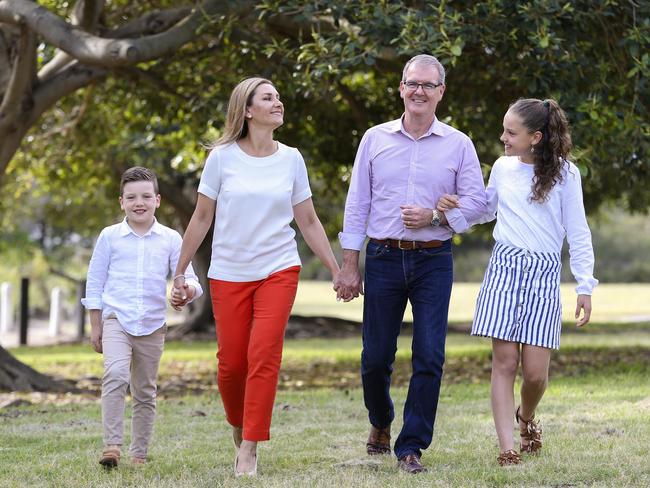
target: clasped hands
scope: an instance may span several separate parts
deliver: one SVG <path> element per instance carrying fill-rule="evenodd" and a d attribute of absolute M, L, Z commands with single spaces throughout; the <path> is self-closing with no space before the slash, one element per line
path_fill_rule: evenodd
<path fill-rule="evenodd" d="M 183 275 L 179 275 L 174 278 L 171 292 L 170 303 L 175 310 L 180 311 L 193 297 L 195 293 L 195 287 L 187 284 Z"/>

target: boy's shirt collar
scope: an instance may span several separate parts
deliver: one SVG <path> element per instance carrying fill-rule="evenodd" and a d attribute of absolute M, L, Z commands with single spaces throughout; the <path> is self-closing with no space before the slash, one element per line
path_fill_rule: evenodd
<path fill-rule="evenodd" d="M 162 234 L 161 224 L 158 223 L 156 218 L 154 216 L 154 222 L 150 228 L 145 234 L 141 236 L 136 233 L 130 226 L 127 221 L 126 216 L 121 223 L 119 231 L 121 237 L 127 236 L 129 234 L 133 234 L 139 237 L 144 237 L 149 235 L 152 233 L 158 234 Z"/>

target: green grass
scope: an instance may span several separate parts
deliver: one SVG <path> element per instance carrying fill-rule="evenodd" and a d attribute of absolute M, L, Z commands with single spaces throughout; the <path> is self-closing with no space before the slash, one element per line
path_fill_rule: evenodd
<path fill-rule="evenodd" d="M 592 299 L 593 311 L 592 322 L 629 322 L 650 321 L 650 283 L 642 284 L 601 284 L 595 290 Z M 329 282 L 315 281 L 301 281 L 293 310 L 293 314 L 309 316 L 325 316 L 338 317 L 360 322 L 362 315 L 362 298 L 348 303 L 336 302 L 334 293 Z M 449 322 L 460 323 L 471 322 L 480 285 L 479 283 L 454 283 L 452 293 L 449 314 Z M 575 284 L 562 284 L 561 291 L 563 310 L 563 322 L 574 322 L 575 305 L 576 303 Z M 405 321 L 412 321 L 411 309 L 407 307 Z"/>
<path fill-rule="evenodd" d="M 85 395 L 0 394 L 0 402 L 9 398 L 26 398 L 35 405 L 0 410 L 0 487 L 183 487 L 425 487 L 650 486 L 650 464 L 647 459 L 647 444 L 650 437 L 650 391 L 647 387 L 650 374 L 650 326 L 646 323 L 596 323 L 580 330 L 566 323 L 560 351 L 553 354 L 550 386 L 537 412 L 544 431 L 545 448 L 539 457 L 527 457 L 524 465 L 500 469 L 494 461 L 498 452 L 489 403 L 490 340 L 471 337 L 464 331 L 448 334 L 445 373 L 433 442 L 422 458 L 431 472 L 414 477 L 397 472 L 394 458 L 370 459 L 363 453 L 368 424 L 359 383 L 360 338 L 286 340 L 279 392 L 276 398 L 271 441 L 260 447 L 260 478 L 253 480 L 235 479 L 232 473 L 233 448 L 215 383 L 215 341 L 168 341 L 161 364 L 159 408 L 150 464 L 138 469 L 126 462 L 113 472 L 103 472 L 97 463 L 101 445 L 101 416 L 97 390 L 102 370 L 102 357 L 85 345 L 16 348 L 11 351 L 15 356 L 43 372 L 78 379 L 77 385 L 94 391 Z M 394 397 L 397 414 L 393 431 L 398 432 L 410 369 L 410 336 L 401 336 L 394 374 Z"/>
<path fill-rule="evenodd" d="M 650 401 L 646 377 L 632 374 L 604 375 L 596 374 L 578 378 L 564 378 L 553 381 L 538 411 L 544 431 L 545 448 L 539 457 L 527 457 L 524 465 L 503 469 L 496 465 L 497 448 L 491 420 L 488 383 L 443 385 L 433 444 L 422 457 L 430 472 L 413 477 L 397 472 L 394 458 L 370 459 L 364 455 L 367 421 L 360 390 L 279 391 L 276 401 L 271 441 L 260 446 L 260 477 L 255 480 L 235 479 L 232 473 L 233 450 L 219 397 L 214 391 L 201 395 L 160 400 L 150 464 L 137 469 L 126 462 L 113 472 L 105 472 L 96 464 L 101 447 L 100 407 L 96 401 L 62 404 L 45 403 L 2 412 L 0 419 L 0 487 L 48 486 L 53 487 L 85 486 L 100 487 L 134 486 L 141 487 L 319 487 L 580 486 L 650 486 L 650 466 L 647 461 L 647 441 L 650 437 Z M 406 390 L 399 388 L 393 389 L 398 413 L 402 410 Z M 401 423 L 398 416 L 393 427 L 396 433 Z"/>
<path fill-rule="evenodd" d="M 577 366 L 582 370 L 586 366 L 618 370 L 622 366 L 631 367 L 650 358 L 650 331 L 645 324 L 600 324 L 577 330 L 572 326 L 566 326 L 573 332 L 562 335 L 562 348 L 553 354 L 564 367 L 553 370 L 555 375 L 572 374 Z M 311 339 L 289 340 L 285 342 L 281 375 L 281 389 L 310 386 L 357 387 L 361 345 L 359 336 L 342 339 Z M 212 387 L 215 382 L 216 360 L 216 343 L 212 341 L 171 341 L 166 344 L 161 362 L 160 381 L 162 394 L 176 394 L 185 387 L 198 390 Z M 40 371 L 62 377 L 79 380 L 78 387 L 98 389 L 103 367 L 102 356 L 96 353 L 86 343 L 51 347 L 23 347 L 10 350 L 16 357 Z M 490 340 L 455 332 L 447 336 L 446 379 L 455 383 L 467 380 L 486 379 L 489 374 Z M 395 379 L 397 383 L 408 381 L 411 337 L 404 335 L 399 337 Z"/>

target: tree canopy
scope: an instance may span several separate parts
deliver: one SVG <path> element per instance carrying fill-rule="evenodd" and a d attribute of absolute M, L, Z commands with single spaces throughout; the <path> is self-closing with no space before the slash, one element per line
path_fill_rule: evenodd
<path fill-rule="evenodd" d="M 569 115 L 575 147 L 574 159 L 583 172 L 585 200 L 589 212 L 610 201 L 634 211 L 646 211 L 650 206 L 648 80 L 650 73 L 650 3 L 632 0 L 440 1 L 335 0 L 314 1 L 280 0 L 245 1 L 65 0 L 0 0 L 0 183 L 3 193 L 0 210 L 3 234 L 39 235 L 43 244 L 65 243 L 67 236 L 91 236 L 117 216 L 117 177 L 124 168 L 141 163 L 158 171 L 163 199 L 163 220 L 184 227 L 192 212 L 198 179 L 206 153 L 203 143 L 217 136 L 223 124 L 227 99 L 233 86 L 245 76 L 260 75 L 274 80 L 286 105 L 285 124 L 277 134 L 283 142 L 299 148 L 307 160 L 316 206 L 331 238 L 340 227 L 344 197 L 358 141 L 368 127 L 399 116 L 403 112 L 398 87 L 404 62 L 423 51 L 437 56 L 447 69 L 446 92 L 437 117 L 471 135 L 486 172 L 502 150 L 498 140 L 503 115 L 509 104 L 520 97 L 556 98 Z M 36 221 L 43 225 L 25 230 L 24 223 Z"/>

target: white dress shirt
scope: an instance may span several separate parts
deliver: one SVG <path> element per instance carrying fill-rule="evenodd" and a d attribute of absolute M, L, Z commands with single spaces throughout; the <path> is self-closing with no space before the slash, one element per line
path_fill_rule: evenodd
<path fill-rule="evenodd" d="M 509 246 L 538 252 L 561 253 L 565 235 L 569 244 L 570 266 L 578 285 L 575 292 L 590 295 L 599 281 L 593 277 L 594 257 L 591 235 L 586 218 L 583 202 L 580 174 L 578 168 L 569 161 L 562 169 L 563 180 L 552 188 L 545 203 L 530 202 L 535 166 L 521 162 L 516 156 L 503 156 L 494 163 L 486 190 L 488 201 L 488 211 L 478 223 L 482 223 L 497 219 L 493 234 L 496 241 Z"/>
<path fill-rule="evenodd" d="M 126 332 L 134 336 L 149 335 L 165 324 L 167 285 L 167 279 L 176 268 L 182 242 L 182 238 L 178 232 L 160 224 L 155 220 L 148 232 L 142 236 L 135 233 L 125 220 L 120 223 L 104 228 L 98 237 L 88 269 L 86 289 L 86 296 L 81 303 L 88 309 L 101 309 L 103 319 L 114 314 Z M 203 291 L 190 263 L 186 272 L 186 282 L 197 289 L 193 299 L 202 295 Z"/>
<path fill-rule="evenodd" d="M 264 279 L 273 273 L 301 264 L 295 239 L 295 232 L 290 225 L 294 218 L 293 207 L 311 197 L 311 193 L 305 163 L 299 151 L 278 142 L 277 152 L 265 157 L 254 157 L 247 154 L 235 143 L 216 147 L 210 152 L 201 176 L 198 192 L 217 202 L 212 247 L 212 255 L 208 278 L 234 282 L 250 282 Z"/>

